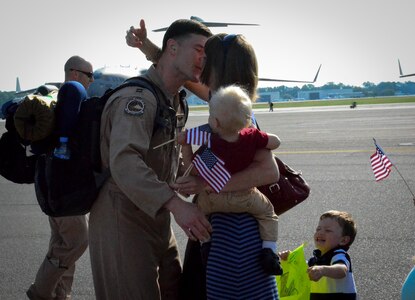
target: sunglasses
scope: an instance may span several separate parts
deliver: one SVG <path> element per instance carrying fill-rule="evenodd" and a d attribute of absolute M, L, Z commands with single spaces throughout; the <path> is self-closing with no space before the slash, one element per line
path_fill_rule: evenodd
<path fill-rule="evenodd" d="M 93 74 L 92 72 L 88 72 L 76 69 L 69 69 L 72 71 L 76 71 L 81 73 L 85 75 L 90 79 L 93 78 Z"/>

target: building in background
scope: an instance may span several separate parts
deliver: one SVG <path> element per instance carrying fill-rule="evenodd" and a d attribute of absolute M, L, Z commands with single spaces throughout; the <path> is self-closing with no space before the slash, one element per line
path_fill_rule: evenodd
<path fill-rule="evenodd" d="M 319 90 L 303 91 L 299 91 L 298 94 L 298 99 L 310 100 L 325 99 L 333 99 L 354 98 L 359 98 L 364 96 L 362 92 L 354 92 L 353 89 L 333 89 L 327 90 L 317 89 Z"/>

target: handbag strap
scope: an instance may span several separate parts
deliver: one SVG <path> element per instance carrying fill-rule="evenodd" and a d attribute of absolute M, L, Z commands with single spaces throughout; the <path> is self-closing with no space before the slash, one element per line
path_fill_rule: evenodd
<path fill-rule="evenodd" d="M 254 113 L 252 110 L 251 120 L 254 122 L 252 122 L 256 127 L 259 131 L 260 129 L 259 125 L 257 121 L 257 120 L 254 115 Z"/>

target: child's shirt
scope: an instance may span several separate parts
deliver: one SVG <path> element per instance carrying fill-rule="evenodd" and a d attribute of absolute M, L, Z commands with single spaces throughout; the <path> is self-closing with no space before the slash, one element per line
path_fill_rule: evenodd
<path fill-rule="evenodd" d="M 345 300 L 356 300 L 356 291 L 350 258 L 345 249 L 339 247 L 331 250 L 323 255 L 322 256 L 320 250 L 314 250 L 314 256 L 309 260 L 308 264 L 310 267 L 316 265 L 328 265 L 343 264 L 347 266 L 348 271 L 346 277 L 339 279 L 335 279 L 324 276 L 317 282 L 311 280 L 311 289 L 310 300 L 324 300 L 328 299 Z"/>
<path fill-rule="evenodd" d="M 238 140 L 234 142 L 228 142 L 222 139 L 216 134 L 212 134 L 211 145 L 212 152 L 224 161 L 226 169 L 232 174 L 236 173 L 246 168 L 253 160 L 257 149 L 265 148 L 268 142 L 268 134 L 255 128 L 245 128 L 240 131 Z"/>

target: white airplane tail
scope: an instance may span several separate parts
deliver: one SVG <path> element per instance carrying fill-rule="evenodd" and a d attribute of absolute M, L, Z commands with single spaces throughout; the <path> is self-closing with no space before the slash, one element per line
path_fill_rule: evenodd
<path fill-rule="evenodd" d="M 400 75 L 401 77 L 403 74 L 400 62 L 399 58 L 398 60 L 399 69 Z"/>
<path fill-rule="evenodd" d="M 401 78 L 415 76 L 415 73 L 409 74 L 405 74 L 404 76 L 401 66 L 400 61 L 398 58 L 398 63 L 400 75 L 399 77 Z"/>

